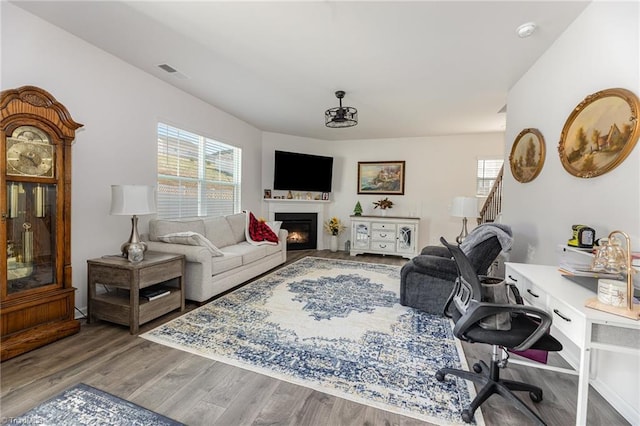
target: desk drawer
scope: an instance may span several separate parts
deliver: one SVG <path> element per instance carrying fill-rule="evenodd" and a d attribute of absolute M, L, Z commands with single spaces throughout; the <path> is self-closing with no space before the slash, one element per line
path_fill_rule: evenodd
<path fill-rule="evenodd" d="M 546 292 L 533 283 L 528 279 L 512 270 L 508 270 L 507 273 L 507 282 L 516 285 L 522 297 L 529 305 L 546 310 L 547 306 L 547 296 Z"/>
<path fill-rule="evenodd" d="M 553 318 L 553 326 L 561 332 L 568 338 L 577 345 L 582 348 L 585 344 L 586 319 L 583 314 L 577 311 L 569 305 L 549 295 L 548 302 L 548 310 Z"/>
<path fill-rule="evenodd" d="M 394 242 L 396 239 L 394 232 L 391 230 L 389 231 L 374 229 L 372 233 L 372 240 L 376 241 L 389 242 Z"/>

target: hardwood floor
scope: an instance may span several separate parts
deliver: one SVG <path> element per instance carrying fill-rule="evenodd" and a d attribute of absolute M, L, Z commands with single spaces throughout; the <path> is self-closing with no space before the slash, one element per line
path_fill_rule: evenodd
<path fill-rule="evenodd" d="M 189 425 L 420 425 L 426 423 L 359 404 L 154 343 L 129 334 L 128 328 L 104 322 L 83 324 L 80 333 L 4 362 L 0 366 L 1 380 L 0 423 L 5 423 L 6 419 L 20 414 L 69 387 L 81 382 L 103 390 Z M 575 409 L 578 377 L 510 364 L 509 368 L 502 371 L 503 377 L 539 384 L 544 390 L 544 400 L 534 408 L 549 425 L 570 425 L 575 423 Z M 487 425 L 521 425 L 530 423 L 523 415 L 498 396 L 492 396 L 482 407 Z M 628 424 L 595 390 L 590 389 L 588 418 L 590 425 L 621 425 Z M 363 255 L 353 258 L 344 252 L 332 253 L 328 251 L 289 252 L 288 264 L 306 255 L 403 265 L 406 260 L 400 258 Z M 490 346 L 463 344 L 469 366 L 479 359 L 490 359 Z M 180 314 L 174 313 L 142 326 L 142 333 Z M 551 362 L 557 365 L 567 365 L 557 354 L 551 354 Z M 527 395 L 523 395 L 523 400 L 533 406 Z M 189 304 L 187 309 L 195 309 L 195 305 Z"/>

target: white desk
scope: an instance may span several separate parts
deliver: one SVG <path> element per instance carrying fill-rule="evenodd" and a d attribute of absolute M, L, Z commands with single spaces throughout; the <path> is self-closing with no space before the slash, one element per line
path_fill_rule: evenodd
<path fill-rule="evenodd" d="M 576 425 L 586 425 L 591 350 L 613 351 L 620 353 L 640 354 L 640 322 L 585 307 L 584 302 L 589 298 L 594 297 L 595 292 L 563 277 L 555 266 L 507 263 L 505 274 L 507 281 L 516 285 L 524 299 L 530 304 L 546 310 L 553 315 L 553 326 L 580 349 L 580 357 L 578 369 L 579 381 L 576 414 Z"/>

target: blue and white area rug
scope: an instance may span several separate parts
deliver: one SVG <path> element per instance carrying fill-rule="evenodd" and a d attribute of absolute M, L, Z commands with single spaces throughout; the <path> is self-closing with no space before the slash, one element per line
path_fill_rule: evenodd
<path fill-rule="evenodd" d="M 20 416 L 9 419 L 7 424 L 12 425 L 86 426 L 90 425 L 129 426 L 135 425 L 144 426 L 182 426 L 183 424 L 144 408 L 140 406 L 85 384 L 78 384 L 32 409 Z"/>
<path fill-rule="evenodd" d="M 399 305 L 400 267 L 351 261 L 306 257 L 142 335 L 149 340 L 367 405 L 437 424 L 463 424 L 460 413 L 470 403 L 474 389 L 463 380 L 450 376 L 442 383 L 435 380 L 434 373 L 441 367 L 466 368 L 466 362 L 460 346 L 454 336 L 448 319 L 425 313 Z M 484 423 L 479 410 L 475 416 L 477 423 Z"/>

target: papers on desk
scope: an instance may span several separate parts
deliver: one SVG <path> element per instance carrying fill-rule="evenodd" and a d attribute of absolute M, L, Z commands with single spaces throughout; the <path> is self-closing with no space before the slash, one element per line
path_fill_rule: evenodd
<path fill-rule="evenodd" d="M 563 262 L 560 263 L 558 268 L 561 273 L 565 275 L 582 277 L 603 278 L 621 279 L 625 278 L 620 274 L 600 272 L 596 272 L 591 269 L 590 265 L 581 264 L 575 263 Z"/>

